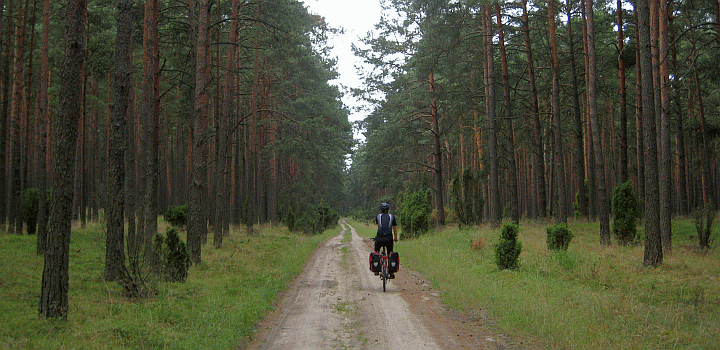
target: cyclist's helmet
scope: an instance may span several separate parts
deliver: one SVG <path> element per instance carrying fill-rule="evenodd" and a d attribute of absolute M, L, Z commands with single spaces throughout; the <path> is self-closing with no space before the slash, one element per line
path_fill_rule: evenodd
<path fill-rule="evenodd" d="M 387 203 L 381 203 L 380 208 L 381 212 L 386 212 L 390 209 L 390 205 Z"/>

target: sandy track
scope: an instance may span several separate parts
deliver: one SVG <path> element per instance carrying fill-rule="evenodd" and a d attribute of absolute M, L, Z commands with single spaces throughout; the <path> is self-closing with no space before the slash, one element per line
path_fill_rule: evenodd
<path fill-rule="evenodd" d="M 301 274 L 283 295 L 276 308 L 263 322 L 248 348 L 253 350 L 266 349 L 384 349 L 496 349 L 517 348 L 502 335 L 489 330 L 487 320 L 480 316 L 471 317 L 447 310 L 439 300 L 438 295 L 419 274 L 405 269 L 403 264 L 397 278 L 388 282 L 387 291 L 383 293 L 381 280 L 368 270 L 368 255 L 371 248 L 371 242 L 359 236 L 349 224 L 342 223 L 343 230 L 316 250 L 312 259 Z M 397 249 L 402 257 L 402 244 Z"/>

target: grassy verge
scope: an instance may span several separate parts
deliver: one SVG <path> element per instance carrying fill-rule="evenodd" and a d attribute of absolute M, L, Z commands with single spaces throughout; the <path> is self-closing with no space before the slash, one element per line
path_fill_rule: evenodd
<path fill-rule="evenodd" d="M 104 225 L 90 224 L 85 229 L 73 231 L 71 247 L 70 268 L 69 316 L 66 322 L 41 318 L 37 315 L 43 259 L 35 254 L 35 236 L 0 235 L 0 315 L 0 348 L 13 349 L 235 349 L 253 333 L 254 326 L 271 307 L 277 295 L 302 268 L 318 244 L 337 232 L 335 228 L 322 235 L 312 237 L 292 234 L 283 228 L 264 228 L 252 237 L 235 231 L 225 238 L 223 249 L 214 249 L 211 243 L 203 247 L 203 263 L 190 268 L 187 283 L 172 283 L 158 282 L 158 296 L 137 302 L 124 298 L 119 284 L 102 281 L 104 262 Z"/>
<path fill-rule="evenodd" d="M 692 248 L 697 242 L 691 220 L 674 220 L 674 253 L 665 257 L 663 265 L 657 269 L 642 267 L 643 246 L 602 248 L 599 244 L 598 223 L 571 222 L 569 226 L 575 236 L 567 253 L 551 253 L 545 245 L 545 228 L 550 224 L 525 221 L 521 224 L 519 238 L 523 245 L 520 267 L 517 271 L 499 270 L 494 262 L 493 244 L 499 239 L 500 230 L 484 226 L 462 230 L 451 228 L 398 244 L 403 263 L 425 275 L 442 291 L 445 302 L 459 310 L 485 309 L 504 331 L 517 337 L 532 337 L 549 348 L 615 349 L 673 348 L 714 349 L 720 341 L 720 249 L 715 249 L 706 254 L 700 254 Z M 374 235 L 374 227 L 353 223 L 366 236 Z M 480 249 L 471 248 L 472 241 L 476 247 L 485 246 Z"/>

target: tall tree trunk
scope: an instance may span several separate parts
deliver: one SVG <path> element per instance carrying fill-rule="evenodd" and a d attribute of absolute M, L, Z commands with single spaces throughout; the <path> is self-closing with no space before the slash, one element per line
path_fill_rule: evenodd
<path fill-rule="evenodd" d="M 555 201 L 556 205 L 553 209 L 557 222 L 563 223 L 567 221 L 567 203 L 565 173 L 564 158 L 562 135 L 562 126 L 560 104 L 560 79 L 559 62 L 557 50 L 557 42 L 555 18 L 556 14 L 555 7 L 555 0 L 550 0 L 548 17 L 549 25 L 549 35 L 552 63 L 552 95 L 551 99 L 553 123 L 554 149 L 553 163 L 554 161 L 554 185 Z"/>
<path fill-rule="evenodd" d="M 15 35 L 15 45 L 14 56 L 12 94 L 10 104 L 10 137 L 9 152 L 10 157 L 9 172 L 9 191 L 8 196 L 10 205 L 9 208 L 9 224 L 8 233 L 22 234 L 22 219 L 21 206 L 16 204 L 19 203 L 22 189 L 22 170 L 21 172 L 23 142 L 22 141 L 22 124 L 24 120 L 23 111 L 23 100 L 25 93 L 24 77 L 25 73 L 25 30 L 27 23 L 27 12 L 28 0 L 20 2 L 19 7 L 19 11 L 25 14 L 19 19 Z"/>
<path fill-rule="evenodd" d="M 39 194 L 38 215 L 37 247 L 36 251 L 39 256 L 45 253 L 47 237 L 47 210 L 48 206 L 47 199 L 48 164 L 47 155 L 48 131 L 48 123 L 50 119 L 49 108 L 49 100 L 48 91 L 50 79 L 49 56 L 49 38 L 50 0 L 44 0 L 43 11 L 43 30 L 41 54 L 41 70 L 40 79 L 38 127 L 39 140 L 38 149 L 39 168 L 38 185 Z"/>
<path fill-rule="evenodd" d="M 7 8 L 4 0 L 0 0 L 0 73 L 0 161 L 0 229 L 5 229 L 7 221 L 8 198 L 7 167 L 7 147 L 8 141 L 7 137 L 10 102 L 11 62 L 10 40 L 11 40 L 13 12 L 12 0 Z M 9 23 L 4 23 L 7 17 Z M 10 232 L 6 229 L 5 232 Z"/>
<path fill-rule="evenodd" d="M 68 312 L 69 251 L 71 228 L 75 150 L 78 128 L 77 120 L 81 102 L 85 44 L 85 22 L 86 0 L 68 0 L 66 8 L 65 56 L 61 71 L 60 112 L 55 124 L 55 158 L 53 182 L 53 193 L 51 205 L 47 248 L 45 254 L 39 310 L 39 314 L 46 317 L 60 317 L 66 320 Z"/>
<path fill-rule="evenodd" d="M 711 173 L 711 168 L 710 139 L 708 133 L 707 121 L 705 113 L 698 67 L 697 62 L 699 54 L 696 44 L 696 37 L 692 21 L 690 24 L 690 38 L 692 46 L 692 58 L 693 82 L 693 89 L 696 96 L 697 111 L 697 115 L 700 122 L 701 149 L 700 151 L 702 160 L 701 163 L 702 167 L 701 182 L 702 193 L 701 194 L 702 204 L 706 205 L 715 201 L 714 196 L 714 188 Z"/>
<path fill-rule="evenodd" d="M 571 78 L 571 86 L 573 106 L 572 110 L 574 125 L 574 146 L 575 150 L 574 159 L 574 171 L 576 175 L 576 185 L 578 192 L 576 197 L 580 217 L 588 217 L 588 195 L 585 183 L 586 176 L 585 173 L 585 154 L 583 124 L 583 116 L 581 108 L 577 69 L 575 60 L 574 37 L 572 26 L 572 0 L 567 0 L 566 4 L 568 21 L 568 41 L 570 58 Z"/>
<path fill-rule="evenodd" d="M 157 231 L 158 176 L 159 128 L 159 74 L 158 7 L 158 0 L 146 0 L 144 11 L 143 60 L 142 101 L 142 111 L 140 116 L 142 153 L 140 158 L 141 170 L 141 182 L 139 188 L 142 192 L 137 196 L 142 199 L 139 227 L 147 254 L 153 254 L 152 244 L 153 238 Z M 151 261 L 156 261 L 155 256 Z"/>
<path fill-rule="evenodd" d="M 505 117 L 505 124 L 508 141 L 508 152 L 509 170 L 508 174 L 509 180 L 509 202 L 511 213 L 511 219 L 514 224 L 519 224 L 520 220 L 519 196 L 518 185 L 518 173 L 516 161 L 515 148 L 514 130 L 512 122 L 512 105 L 510 91 L 510 85 L 508 75 L 508 66 L 505 47 L 505 42 L 499 2 L 495 2 L 495 6 L 499 37 L 499 44 L 502 68 Z"/>
<path fill-rule="evenodd" d="M 660 0 L 659 5 L 658 18 L 659 74 L 660 110 L 659 153 L 659 193 L 660 215 L 660 223 L 662 242 L 664 254 L 670 254 L 672 250 L 672 230 L 671 226 L 672 216 L 672 185 L 670 137 L 670 111 L 669 50 L 668 25 L 669 7 L 668 0 Z"/>
<path fill-rule="evenodd" d="M 237 68 L 236 54 L 237 52 L 237 39 L 239 8 L 239 0 L 233 0 L 227 59 L 227 67 L 224 84 L 224 95 L 218 131 L 217 165 L 215 168 L 215 175 L 213 176 L 215 183 L 215 198 L 214 239 L 213 243 L 215 248 L 221 248 L 223 241 L 223 232 L 229 219 L 228 202 L 228 186 L 229 170 L 231 155 L 230 150 L 231 146 L 230 141 L 231 128 L 230 124 L 231 116 L 234 112 L 236 92 Z"/>
<path fill-rule="evenodd" d="M 628 157 L 627 104 L 626 77 L 626 72 L 624 58 L 623 54 L 625 37 L 624 32 L 624 25 L 622 4 L 622 0 L 617 0 L 618 38 L 618 65 L 620 104 L 620 113 L 619 117 L 620 123 L 620 143 L 619 147 L 620 155 L 620 177 L 618 183 L 623 183 L 627 181 L 629 177 L 628 172 Z"/>
<path fill-rule="evenodd" d="M 676 115 L 676 124 L 675 128 L 677 156 L 677 183 L 678 192 L 676 198 L 677 198 L 678 212 L 682 215 L 686 215 L 690 213 L 688 194 L 687 170 L 686 153 L 685 130 L 683 122 L 685 115 L 682 110 L 681 94 L 677 93 L 677 88 L 672 82 L 670 88 L 672 96 L 671 100 L 674 100 L 674 115 Z M 669 33 L 671 69 L 673 75 L 678 77 L 677 46 L 675 42 L 674 24 L 674 15 L 671 11 L 668 15 L 668 24 L 670 29 Z M 673 9 L 673 0 L 668 3 L 668 8 Z"/>
<path fill-rule="evenodd" d="M 207 221 L 203 209 L 204 199 L 207 194 L 207 153 L 209 135 L 207 126 L 209 115 L 208 98 L 209 70 L 208 56 L 209 44 L 209 22 L 210 4 L 209 0 L 199 0 L 197 52 L 196 57 L 196 75 L 195 108 L 193 127 L 192 178 L 191 182 L 188 225 L 188 247 L 190 251 L 192 262 L 201 263 L 202 238 L 207 232 Z"/>
<path fill-rule="evenodd" d="M 636 51 L 636 109 L 635 107 L 636 121 L 637 165 L 638 169 L 637 174 L 638 197 L 643 200 L 642 204 L 643 208 L 641 212 L 644 212 L 645 184 L 645 157 L 644 146 L 645 142 L 643 117 L 642 108 L 642 102 L 643 98 L 642 91 L 642 77 L 640 53 L 639 46 Z M 639 29 L 636 21 L 635 29 L 636 41 L 639 42 Z M 637 14 L 635 17 L 637 22 Z"/>
<path fill-rule="evenodd" d="M 110 196 L 108 203 L 106 246 L 105 279 L 110 281 L 122 278 L 125 270 L 124 237 L 124 212 L 125 160 L 125 146 L 127 122 L 127 113 L 129 109 L 132 67 L 131 45 L 132 27 L 132 9 L 135 0 L 119 0 L 118 4 L 116 44 L 114 98 L 110 127 L 108 147 L 108 185 Z"/>
<path fill-rule="evenodd" d="M 595 165 L 597 185 L 598 216 L 600 221 L 600 239 L 602 245 L 606 246 L 611 245 L 609 221 L 609 202 L 606 187 L 605 168 L 604 153 L 602 147 L 602 140 L 601 125 L 597 111 L 597 90 L 596 86 L 597 82 L 595 42 L 594 33 L 594 25 L 593 0 L 585 0 L 584 3 L 587 19 L 587 27 L 588 55 L 589 63 L 587 68 L 588 72 L 588 80 L 589 84 L 587 89 L 589 112 L 593 137 L 593 147 L 595 159 Z"/>
<path fill-rule="evenodd" d="M 522 0 L 523 12 L 523 28 L 525 39 L 525 47 L 528 63 L 528 76 L 530 87 L 530 101 L 532 117 L 532 123 L 533 137 L 532 144 L 534 155 L 533 163 L 535 183 L 537 188 L 538 208 L 539 215 L 543 217 L 547 215 L 547 194 L 545 174 L 544 146 L 542 134 L 542 127 L 540 121 L 540 115 L 535 72 L 530 35 L 529 22 L 527 10 L 527 0 Z"/>
<path fill-rule="evenodd" d="M 643 262 L 645 266 L 657 266 L 661 264 L 663 259 L 662 241 L 660 230 L 660 223 L 657 144 L 653 80 L 650 17 L 650 9 L 648 0 L 638 0 L 636 7 L 638 22 L 641 75 L 642 97 L 642 113 L 644 133 L 645 173 L 645 249 Z"/>
<path fill-rule="evenodd" d="M 429 83 L 431 92 L 430 103 L 430 117 L 432 122 L 433 132 L 433 152 L 436 192 L 434 198 L 436 211 L 437 209 L 436 222 L 437 226 L 445 226 L 445 220 L 443 194 L 442 157 L 441 148 L 438 111 L 437 106 L 434 74 L 432 71 L 429 75 Z"/>
<path fill-rule="evenodd" d="M 494 82 L 493 41 L 492 18 L 490 6 L 484 8 L 485 47 L 486 63 L 485 61 L 486 109 L 488 124 L 488 129 L 489 169 L 490 180 L 488 198 L 489 219 L 491 224 L 495 227 L 500 226 L 502 213 L 500 209 L 499 188 L 499 170 L 496 113 L 495 108 L 495 93 Z"/>

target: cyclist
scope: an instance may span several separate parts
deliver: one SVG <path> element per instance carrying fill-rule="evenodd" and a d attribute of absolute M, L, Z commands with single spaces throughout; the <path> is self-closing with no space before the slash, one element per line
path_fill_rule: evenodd
<path fill-rule="evenodd" d="M 397 224 L 395 216 L 388 213 L 390 206 L 388 203 L 381 203 L 380 208 L 381 213 L 376 216 L 375 221 L 378 226 L 377 234 L 375 238 L 375 252 L 379 252 L 381 247 L 385 246 L 389 255 L 393 250 L 394 242 L 398 241 Z M 390 278 L 394 278 L 394 273 L 391 273 Z"/>

